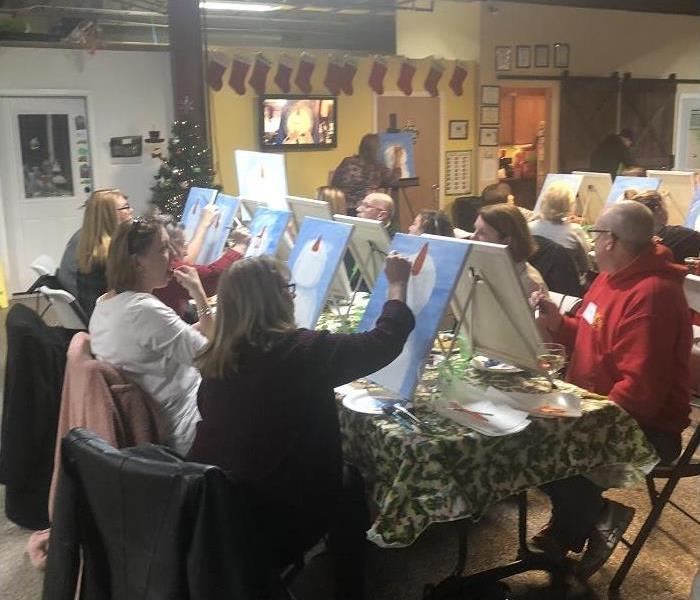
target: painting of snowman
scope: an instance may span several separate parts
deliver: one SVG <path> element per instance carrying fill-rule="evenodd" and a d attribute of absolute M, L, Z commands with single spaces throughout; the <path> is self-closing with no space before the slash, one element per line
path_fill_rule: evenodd
<path fill-rule="evenodd" d="M 323 309 L 333 278 L 342 261 L 352 230 L 351 225 L 310 217 L 306 217 L 303 221 L 288 262 L 291 273 L 291 282 L 296 285 L 294 302 L 295 310 L 295 321 L 298 326 L 313 329 Z"/>
<path fill-rule="evenodd" d="M 281 239 L 284 234 L 291 216 L 291 212 L 274 210 L 262 207 L 256 211 L 249 227 L 250 233 L 250 243 L 246 252 L 246 257 L 253 257 L 265 254 L 270 255 L 275 255 L 278 249 Z"/>
<path fill-rule="evenodd" d="M 206 188 L 192 187 L 189 191 L 182 215 L 181 222 L 184 228 L 185 240 L 190 241 L 196 231 L 201 215 L 201 209 L 205 206 L 214 202 L 218 190 Z"/>
<path fill-rule="evenodd" d="M 253 200 L 266 204 L 273 209 L 287 210 L 287 185 L 284 155 L 240 150 L 235 150 L 235 159 L 239 190 L 239 194 L 241 198 Z"/>
<path fill-rule="evenodd" d="M 413 395 L 425 359 L 437 333 L 438 327 L 464 265 L 470 246 L 447 238 L 435 236 L 414 236 L 397 233 L 390 249 L 410 259 L 412 264 L 407 290 L 407 303 L 416 318 L 416 326 L 408 338 L 400 355 L 391 363 L 382 369 L 370 375 L 369 379 L 406 400 Z M 365 313 L 357 331 L 368 331 L 374 327 L 388 296 L 388 287 L 386 277 L 383 272 L 377 281 Z"/>
<path fill-rule="evenodd" d="M 209 264 L 217 260 L 221 255 L 225 247 L 226 241 L 233 226 L 234 219 L 238 210 L 239 202 L 238 198 L 228 195 L 220 193 L 216 199 L 216 206 L 218 211 L 211 225 L 208 229 L 201 249 L 196 261 L 197 264 Z"/>
<path fill-rule="evenodd" d="M 627 176 L 617 176 L 614 181 L 606 202 L 606 207 L 626 198 L 629 195 L 635 195 L 628 192 L 641 193 L 647 191 L 657 191 L 661 181 L 657 178 Z"/>

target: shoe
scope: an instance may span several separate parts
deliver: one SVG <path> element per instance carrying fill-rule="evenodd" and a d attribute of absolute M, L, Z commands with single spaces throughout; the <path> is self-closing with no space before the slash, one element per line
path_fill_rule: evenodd
<path fill-rule="evenodd" d="M 585 580 L 589 578 L 605 564 L 626 531 L 634 516 L 635 512 L 634 508 L 629 507 L 614 501 L 606 500 L 606 504 L 597 523 L 589 536 L 586 550 L 583 556 L 576 566 L 574 571 L 579 578 Z"/>

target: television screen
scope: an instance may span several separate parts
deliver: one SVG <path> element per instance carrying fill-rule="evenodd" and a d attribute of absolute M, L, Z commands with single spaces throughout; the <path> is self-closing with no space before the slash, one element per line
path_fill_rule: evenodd
<path fill-rule="evenodd" d="M 337 144 L 337 98 L 325 96 L 265 96 L 260 98 L 260 150 L 298 150 L 328 148 L 334 148 Z"/>

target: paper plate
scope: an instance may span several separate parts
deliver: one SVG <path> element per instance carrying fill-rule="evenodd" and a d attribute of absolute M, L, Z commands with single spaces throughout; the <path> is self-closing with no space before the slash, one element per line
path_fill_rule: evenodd
<path fill-rule="evenodd" d="M 383 415 L 383 407 L 397 403 L 397 398 L 386 396 L 370 395 L 366 390 L 362 389 L 351 392 L 343 397 L 342 402 L 344 407 L 355 412 L 374 415 Z"/>
<path fill-rule="evenodd" d="M 523 372 L 523 369 L 492 359 L 490 359 L 484 356 L 474 356 L 470 362 L 471 366 L 478 370 L 491 372 L 510 373 L 518 373 Z"/>
<path fill-rule="evenodd" d="M 517 409 L 522 410 L 534 416 L 547 418 L 570 417 L 576 418 L 581 416 L 581 399 L 574 394 L 558 391 L 554 391 L 549 393 L 541 394 L 514 392 L 507 392 L 503 393 L 510 405 Z"/>

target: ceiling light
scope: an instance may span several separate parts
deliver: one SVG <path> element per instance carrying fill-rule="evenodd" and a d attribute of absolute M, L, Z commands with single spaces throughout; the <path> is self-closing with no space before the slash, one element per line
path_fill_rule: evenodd
<path fill-rule="evenodd" d="M 202 9 L 211 10 L 234 11 L 259 12 L 267 12 L 279 10 L 283 7 L 280 5 L 255 3 L 219 1 L 201 1 L 198 6 Z"/>

